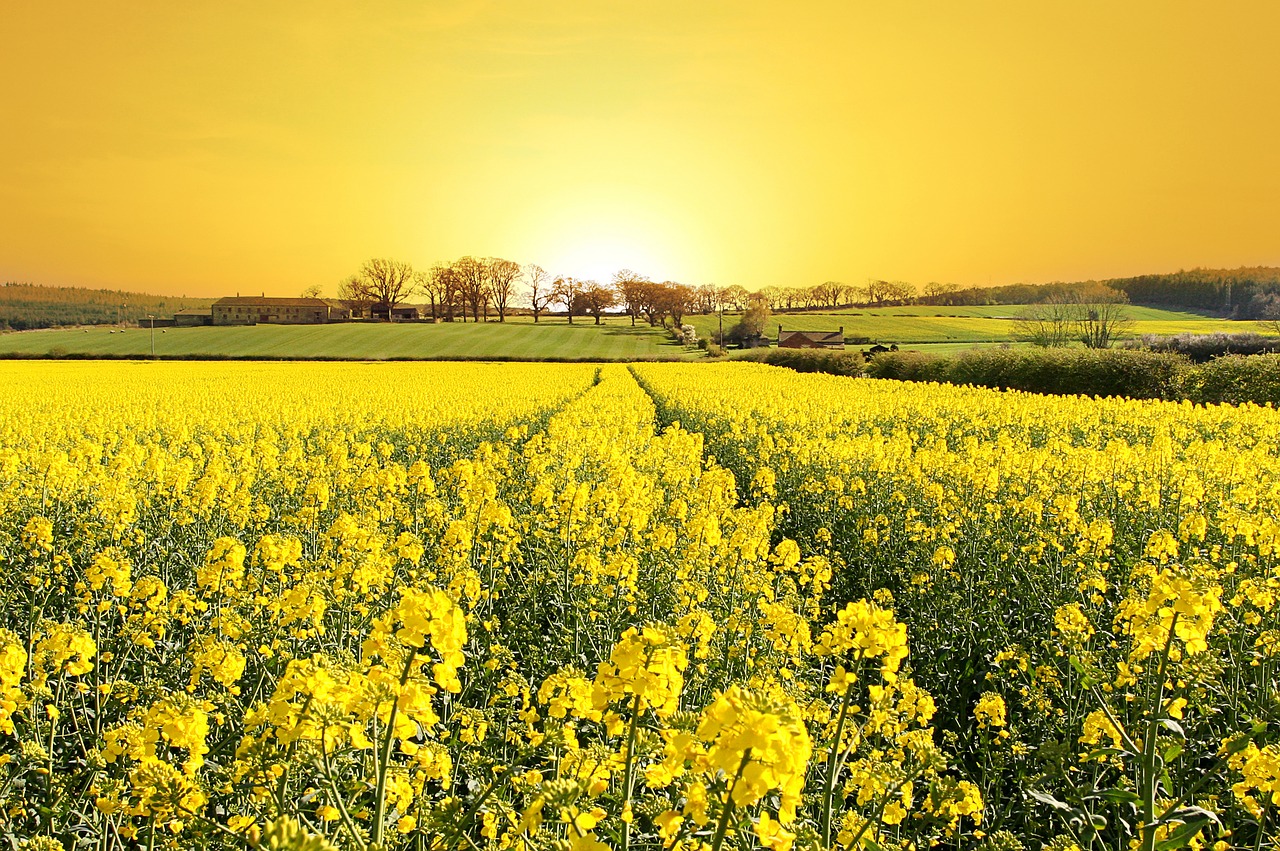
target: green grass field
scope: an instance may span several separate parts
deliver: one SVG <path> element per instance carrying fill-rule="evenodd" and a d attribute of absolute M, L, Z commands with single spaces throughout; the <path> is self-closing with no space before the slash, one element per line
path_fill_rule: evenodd
<path fill-rule="evenodd" d="M 693 356 L 701 352 L 687 352 L 683 346 L 673 343 L 665 331 L 644 326 L 631 327 L 628 320 L 613 318 L 599 326 L 577 320 L 571 328 L 563 318 L 551 318 L 536 325 L 524 318 L 506 322 L 425 324 L 352 323 L 308 326 L 263 325 L 246 327 L 157 328 L 153 334 L 156 357 L 209 356 L 240 358 L 338 358 L 343 359 L 436 358 L 619 359 Z M 152 331 L 144 327 L 117 331 L 100 326 L 86 329 L 29 331 L 0 335 L 0 354 L 55 354 L 147 357 L 151 352 Z"/>
<path fill-rule="evenodd" d="M 178 328 L 156 329 L 154 336 L 155 354 L 160 357 L 299 358 L 371 359 L 416 358 L 630 359 L 660 357 L 693 358 L 701 354 L 674 343 L 665 331 L 641 324 L 633 327 L 625 317 L 610 317 L 599 327 L 586 317 L 569 326 L 563 317 L 546 317 L 538 324 L 520 315 L 502 323 L 352 323 L 312 326 L 279 326 Z M 846 336 L 947 355 L 970 347 L 1014 342 L 1019 305 L 967 307 L 902 307 L 774 315 L 765 331 L 775 337 L 778 325 L 795 330 L 832 330 L 844 326 Z M 151 353 L 152 334 L 148 328 L 113 329 L 105 325 L 86 328 L 31 331 L 0 335 L 0 354 L 145 357 Z M 1136 306 L 1129 309 L 1134 321 L 1128 335 L 1264 331 L 1258 323 L 1230 321 L 1195 312 Z M 704 339 L 718 328 L 718 317 L 697 315 L 686 317 Z M 727 331 L 739 317 L 726 314 L 724 320 Z"/>

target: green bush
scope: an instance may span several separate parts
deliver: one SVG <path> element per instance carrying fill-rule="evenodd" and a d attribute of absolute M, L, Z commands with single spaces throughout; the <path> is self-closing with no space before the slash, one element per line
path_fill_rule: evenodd
<path fill-rule="evenodd" d="M 1185 397 L 1193 401 L 1205 403 L 1228 403 L 1239 404 L 1247 402 L 1280 405 L 1280 355 L 1268 354 L 1249 356 L 1234 355 L 1217 358 L 1192 369 L 1186 377 L 1184 391 Z"/>
<path fill-rule="evenodd" d="M 977 349 L 946 360 L 904 352 L 880 354 L 870 361 L 866 370 L 871 377 L 918 381 L 934 381 L 1049 394 L 1103 396 L 1123 396 L 1133 398 L 1179 398 L 1183 374 L 1189 367 L 1187 360 L 1177 355 L 1137 351 L 1086 349 Z"/>
<path fill-rule="evenodd" d="M 946 359 L 911 351 L 902 351 L 877 354 L 867 361 L 866 373 L 872 377 L 905 381 L 919 381 L 948 382 L 950 362 Z"/>
<path fill-rule="evenodd" d="M 776 348 L 763 348 L 747 351 L 734 359 L 749 360 L 792 369 L 798 372 L 814 372 L 850 376 L 859 376 L 864 374 L 864 361 L 860 353 L 836 350 Z"/>
<path fill-rule="evenodd" d="M 905 381 L 948 383 L 1058 395 L 1115 396 L 1143 399 L 1187 400 L 1202 403 L 1251 403 L 1280 405 L 1280 354 L 1230 355 L 1197 365 L 1181 354 L 1125 349 L 976 349 L 948 358 L 907 351 L 880 353 L 865 361 L 858 352 L 793 349 L 757 349 L 734 357 L 802 371 Z"/>

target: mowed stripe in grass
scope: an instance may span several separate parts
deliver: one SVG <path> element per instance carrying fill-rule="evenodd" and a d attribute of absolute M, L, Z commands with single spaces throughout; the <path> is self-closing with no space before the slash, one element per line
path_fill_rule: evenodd
<path fill-rule="evenodd" d="M 536 325 L 528 322 L 422 324 L 353 323 L 311 326 L 278 326 L 178 328 L 156 329 L 154 337 L 155 354 L 160 357 L 207 356 L 235 357 L 376 359 L 399 358 L 524 358 L 537 359 L 682 357 L 693 356 L 661 330 L 615 321 L 601 325 L 550 320 Z M 104 327 L 86 329 L 21 332 L 0 336 L 0 354 L 55 354 L 145 357 L 151 354 L 152 330 L 143 327 L 112 332 Z"/>

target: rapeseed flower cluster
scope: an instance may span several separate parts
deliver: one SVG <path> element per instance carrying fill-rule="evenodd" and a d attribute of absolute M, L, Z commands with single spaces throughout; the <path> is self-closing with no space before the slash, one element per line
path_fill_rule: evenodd
<path fill-rule="evenodd" d="M 1265 841 L 1276 817 L 1274 693 L 1280 545 L 1278 418 L 1273 411 L 1038 397 L 794 374 L 762 366 L 57 364 L 0 366 L 0 609 L 0 831 L 16 843 L 99 847 L 522 851 L 852 849 L 1146 847 Z"/>

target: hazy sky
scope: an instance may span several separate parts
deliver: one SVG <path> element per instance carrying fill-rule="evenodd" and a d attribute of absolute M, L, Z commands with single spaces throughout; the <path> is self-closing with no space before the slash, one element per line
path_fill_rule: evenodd
<path fill-rule="evenodd" d="M 389 256 L 424 266 L 466 254 L 538 262 L 553 273 L 605 278 L 621 267 L 690 284 L 794 285 L 876 278 L 980 284 L 1112 276 L 1199 266 L 1280 265 L 1280 3 L 1072 2 L 666 2 L 324 2 L 76 2 L 3 0 L 0 17 L 0 279 L 196 295 L 257 291 L 290 296 L 317 282 L 329 292 L 368 257 Z"/>

